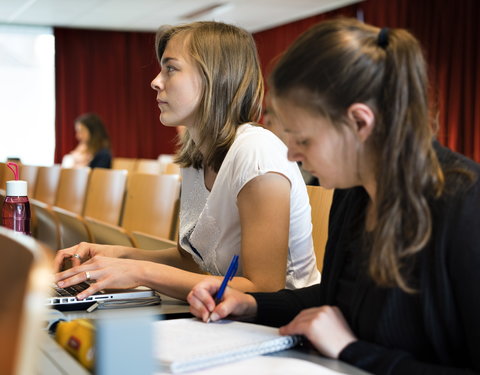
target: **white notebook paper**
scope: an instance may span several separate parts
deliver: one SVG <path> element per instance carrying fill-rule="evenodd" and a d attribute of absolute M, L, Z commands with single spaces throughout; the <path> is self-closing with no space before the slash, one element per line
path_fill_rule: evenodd
<path fill-rule="evenodd" d="M 255 356 L 275 352 L 290 348 L 296 345 L 301 339 L 297 336 L 281 336 L 275 328 L 248 323 L 225 320 L 207 324 L 196 319 L 175 319 L 155 322 L 155 357 L 159 363 L 162 370 L 178 373 L 196 370 Z"/>

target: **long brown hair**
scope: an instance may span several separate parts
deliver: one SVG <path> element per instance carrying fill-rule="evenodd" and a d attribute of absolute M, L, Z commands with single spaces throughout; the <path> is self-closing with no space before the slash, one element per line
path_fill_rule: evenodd
<path fill-rule="evenodd" d="M 89 139 L 87 143 L 87 147 L 90 153 L 94 155 L 102 149 L 109 149 L 111 148 L 109 136 L 101 118 L 97 114 L 93 113 L 85 113 L 76 118 L 75 123 L 79 123 L 83 125 L 88 129 L 89 133 Z"/>
<path fill-rule="evenodd" d="M 198 169 L 204 164 L 218 171 L 228 150 L 233 143 L 236 133 L 237 127 L 243 123 L 259 121 L 261 114 L 264 88 L 262 75 L 255 43 L 252 37 L 247 31 L 231 25 L 217 22 L 194 22 L 194 23 L 177 26 L 162 27 L 158 32 L 156 38 L 156 51 L 159 62 L 168 43 L 174 36 L 180 35 L 184 36 L 186 45 L 191 56 L 196 63 L 203 83 L 203 90 L 197 114 L 196 126 L 200 135 L 199 144 L 195 144 L 189 134 L 185 132 L 180 142 L 181 147 L 176 160 L 182 167 L 192 166 Z M 201 155 L 200 148 L 208 150 L 206 155 Z"/>
<path fill-rule="evenodd" d="M 375 112 L 375 125 L 370 141 L 376 159 L 375 176 L 377 185 L 376 200 L 376 225 L 373 231 L 369 261 L 369 272 L 373 280 L 380 286 L 397 286 L 408 292 L 413 291 L 406 281 L 406 266 L 408 258 L 422 249 L 430 239 L 432 228 L 432 219 L 428 200 L 440 195 L 444 184 L 444 177 L 432 144 L 434 133 L 434 128 L 429 111 L 426 65 L 419 43 L 408 31 L 400 29 L 380 29 L 352 19 L 335 19 L 318 24 L 301 36 L 281 58 L 271 76 L 271 85 L 275 96 L 288 98 L 303 107 L 328 118 L 337 127 L 343 126 L 348 108 L 354 103 L 365 103 Z"/>

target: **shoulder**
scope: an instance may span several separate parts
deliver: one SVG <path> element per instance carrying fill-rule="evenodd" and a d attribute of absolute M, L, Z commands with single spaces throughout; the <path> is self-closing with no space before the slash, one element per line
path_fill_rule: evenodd
<path fill-rule="evenodd" d="M 441 146 L 438 142 L 434 142 L 434 148 L 444 174 L 445 182 L 443 197 L 445 199 L 455 196 L 461 196 L 468 193 L 470 191 L 478 189 L 480 182 L 480 164 L 479 164 L 468 158 L 445 147 Z"/>
<path fill-rule="evenodd" d="M 106 148 L 101 148 L 95 155 L 95 157 L 111 157 L 111 153 L 110 149 Z"/>
<path fill-rule="evenodd" d="M 108 148 L 103 148 L 96 153 L 93 158 L 89 165 L 92 168 L 100 167 L 101 168 L 111 168 L 111 161 L 112 157 L 111 152 Z"/>
<path fill-rule="evenodd" d="M 430 204 L 433 222 L 433 234 L 436 245 L 446 249 L 451 258 L 451 262 L 456 263 L 463 261 L 463 265 L 473 261 L 474 253 L 480 257 L 478 243 L 480 243 L 480 214 L 480 165 L 465 157 L 446 148 L 437 145 L 435 146 L 445 177 L 445 186 L 442 194 L 439 198 L 431 200 Z"/>
<path fill-rule="evenodd" d="M 238 128 L 236 137 L 234 142 L 232 148 L 236 149 L 251 148 L 258 148 L 262 149 L 271 148 L 286 149 L 285 144 L 274 134 L 270 131 L 259 126 L 247 123 L 242 125 Z"/>
<path fill-rule="evenodd" d="M 287 148 L 283 142 L 271 132 L 258 126 L 247 124 L 243 124 L 238 128 L 235 140 L 230 148 L 224 161 L 228 165 L 230 165 L 235 168 L 243 168 L 249 166 L 260 169 L 273 163 L 276 165 L 281 164 L 285 164 L 288 162 L 287 157 Z"/>

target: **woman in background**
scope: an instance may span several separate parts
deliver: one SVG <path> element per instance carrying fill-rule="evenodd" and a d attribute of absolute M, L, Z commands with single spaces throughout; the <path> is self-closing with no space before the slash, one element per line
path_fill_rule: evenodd
<path fill-rule="evenodd" d="M 197 285 L 188 296 L 192 313 L 206 321 L 209 316 L 213 321 L 229 315 L 252 319 L 261 324 L 280 326 L 280 334 L 302 334 L 326 357 L 337 358 L 375 374 L 480 374 L 480 178 L 480 165 L 439 145 L 434 138 L 432 117 L 430 117 L 426 68 L 419 43 L 410 33 L 401 29 L 379 29 L 354 20 L 340 19 L 320 23 L 301 36 L 289 49 L 273 71 L 270 83 L 276 117 L 281 123 L 287 138 L 290 159 L 299 161 L 318 178 L 323 186 L 336 189 L 329 218 L 329 232 L 321 283 L 307 288 L 269 293 L 244 294 L 228 287 L 222 302 L 216 305 L 212 297 L 220 287 L 218 280 L 208 279 Z"/>
<path fill-rule="evenodd" d="M 75 135 L 78 142 L 77 147 L 63 158 L 61 167 L 72 168 L 88 167 L 93 168 L 111 168 L 112 157 L 111 153 L 109 136 L 100 117 L 93 113 L 87 113 L 78 117 L 75 121 Z"/>
<path fill-rule="evenodd" d="M 254 40 L 248 32 L 233 26 L 215 22 L 199 22 L 185 25 L 163 28 L 158 32 L 156 46 L 161 71 L 151 84 L 156 91 L 161 123 L 166 126 L 184 126 L 185 130 L 181 140 L 181 147 L 176 160 L 182 167 L 179 240 L 177 248 L 155 251 L 84 243 L 58 252 L 55 262 L 59 270 L 65 257 L 72 257 L 75 267 L 57 274 L 58 285 L 62 287 L 78 283 L 90 278 L 97 280 L 76 298 L 82 299 L 103 288 L 126 288 L 144 285 L 174 297 L 184 299 L 193 286 L 205 277 L 206 271 L 220 280 L 227 270 L 234 254 L 240 254 L 240 263 L 237 275 L 231 282 L 236 288 L 246 291 L 273 291 L 285 288 L 293 289 L 313 284 L 319 281 L 311 234 L 311 214 L 306 188 L 296 163 L 288 161 L 286 145 L 270 132 L 256 125 L 261 113 L 263 94 L 263 79 Z"/>

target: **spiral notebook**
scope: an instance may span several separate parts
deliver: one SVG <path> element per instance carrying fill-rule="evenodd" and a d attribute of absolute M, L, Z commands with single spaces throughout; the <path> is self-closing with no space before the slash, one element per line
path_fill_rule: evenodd
<path fill-rule="evenodd" d="M 155 357 L 159 364 L 161 370 L 173 373 L 180 373 L 202 369 L 259 355 L 281 351 L 295 346 L 300 340 L 300 336 L 281 336 L 276 328 L 235 321 L 223 320 L 207 324 L 196 319 L 176 319 L 155 322 Z"/>

